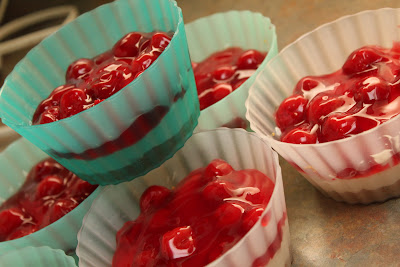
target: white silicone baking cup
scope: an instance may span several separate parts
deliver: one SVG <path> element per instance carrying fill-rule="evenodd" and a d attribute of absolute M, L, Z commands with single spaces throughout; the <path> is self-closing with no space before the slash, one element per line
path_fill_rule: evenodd
<path fill-rule="evenodd" d="M 305 145 L 292 144 L 280 142 L 274 118 L 274 113 L 283 99 L 291 95 L 298 80 L 305 76 L 326 74 L 338 70 L 343 64 L 351 52 L 365 45 L 378 45 L 390 48 L 394 41 L 400 41 L 400 9 L 383 8 L 378 10 L 366 11 L 350 16 L 346 16 L 327 24 L 321 26 L 311 32 L 306 34 L 283 49 L 259 74 L 250 90 L 246 104 L 247 112 L 246 116 L 250 123 L 251 129 L 263 136 L 280 155 L 293 165 L 315 186 L 322 192 L 338 201 L 343 201 L 351 203 L 367 203 L 385 200 L 400 195 L 400 165 L 393 162 L 392 156 L 400 153 L 400 117 L 395 118 L 375 128 L 352 137 L 328 143 Z M 374 175 L 367 175 L 344 179 L 338 179 L 337 174 L 346 169 L 353 169 L 359 173 L 365 173 L 372 165 L 389 164 L 389 168 Z"/>
<path fill-rule="evenodd" d="M 266 142 L 259 138 L 253 133 L 249 133 L 241 129 L 224 129 L 195 133 L 173 157 L 158 168 L 144 176 L 127 183 L 106 187 L 95 200 L 85 219 L 78 236 L 77 254 L 79 258 L 80 266 L 111 266 L 113 256 L 116 246 L 116 234 L 125 222 L 133 220 L 140 214 L 139 199 L 144 190 L 151 185 L 156 184 L 171 187 L 195 169 L 206 166 L 212 159 L 219 158 L 225 160 L 232 165 L 234 169 L 246 169 L 250 168 L 257 169 L 264 173 L 275 182 L 275 187 L 270 201 L 261 217 L 269 216 L 269 221 L 266 225 L 261 223 L 261 218 L 256 224 L 238 243 L 217 260 L 209 264 L 209 266 L 251 266 L 257 257 L 265 255 L 272 243 L 278 250 L 270 262 L 282 266 L 290 263 L 289 242 L 289 234 L 281 172 L 277 155 Z M 280 220 L 282 227 L 277 227 Z M 279 238 L 280 243 L 275 238 Z"/>
<path fill-rule="evenodd" d="M 247 122 L 245 116 L 246 111 L 244 103 L 247 96 L 250 85 L 254 82 L 254 78 L 260 69 L 274 56 L 278 53 L 277 38 L 274 26 L 268 17 L 263 16 L 262 14 L 248 11 L 231 11 L 223 13 L 218 13 L 198 19 L 190 23 L 185 26 L 190 55 L 193 62 L 199 62 L 203 60 L 213 53 L 231 47 L 239 47 L 243 49 L 255 49 L 259 51 L 268 52 L 266 57 L 256 72 L 245 82 L 241 86 L 224 98 L 211 106 L 201 111 L 197 126 L 195 131 L 213 129 L 228 124 L 238 118 L 242 119 Z"/>
<path fill-rule="evenodd" d="M 38 231 L 24 237 L 8 241 L 0 242 L 0 254 L 20 248 L 32 246 L 49 246 L 55 249 L 61 249 L 68 253 L 74 253 L 77 243 L 77 234 L 81 226 L 83 218 L 90 207 L 92 202 L 100 191 L 98 187 L 94 192 L 73 210 L 55 222 L 43 228 Z M 21 185 L 25 182 L 26 176 L 33 166 L 49 156 L 22 137 L 7 147 L 4 151 L 0 153 L 0 169 L 2 170 L 0 174 L 0 204 L 17 192 Z"/>
<path fill-rule="evenodd" d="M 43 247 L 27 247 L 13 250 L 2 255 L 0 255 L 0 267 L 32 267 L 30 266 L 39 267 L 49 267 L 53 266 L 60 267 L 77 267 L 73 257 L 66 255 L 64 251 L 57 249 L 53 249 L 44 245 Z"/>

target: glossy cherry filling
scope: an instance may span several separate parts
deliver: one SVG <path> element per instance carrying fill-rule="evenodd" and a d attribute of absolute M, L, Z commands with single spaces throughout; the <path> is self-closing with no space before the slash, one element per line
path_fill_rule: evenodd
<path fill-rule="evenodd" d="M 218 258 L 237 243 L 250 229 L 258 220 L 270 200 L 275 184 L 264 174 L 254 169 L 234 170 L 227 162 L 220 160 L 214 160 L 208 166 L 193 171 L 172 190 L 161 186 L 150 186 L 142 195 L 140 201 L 141 212 L 136 220 L 127 222 L 117 233 L 117 247 L 113 259 L 113 266 L 204 266 Z"/>
<path fill-rule="evenodd" d="M 75 208 L 91 194 L 95 190 L 97 186 L 82 180 L 55 161 L 49 158 L 40 162 L 32 168 L 28 174 L 25 182 L 17 192 L 0 206 L 0 241 L 4 241 L 16 239 L 30 234 L 39 230 L 56 221 Z"/>
<path fill-rule="evenodd" d="M 199 63 L 192 62 L 200 105 L 200 111 L 212 105 L 222 99 L 235 90 L 249 78 L 256 70 L 265 58 L 267 53 L 260 52 L 254 49 L 246 50 L 236 47 L 232 47 L 214 53 Z"/>
<path fill-rule="evenodd" d="M 147 33 L 132 32 L 127 34 L 116 43 L 112 49 L 90 59 L 84 58 L 79 59 L 70 64 L 66 72 L 66 84 L 60 86 L 53 90 L 49 97 L 42 101 L 35 112 L 32 120 L 34 124 L 43 124 L 57 121 L 72 116 L 101 102 L 116 93 L 135 79 L 156 60 L 168 45 L 172 37 L 172 33 L 155 32 Z M 77 153 L 61 153 L 57 151 L 49 151 L 50 154 L 65 158 L 72 158 L 89 160 L 108 155 L 132 145 L 139 141 L 159 123 L 169 111 L 169 107 L 158 105 L 138 116 L 118 137 L 99 146 Z M 175 102 L 184 96 L 185 91 L 182 87 L 182 91 L 173 96 Z"/>
<path fill-rule="evenodd" d="M 297 84 L 292 95 L 285 99 L 278 108 L 275 115 L 277 125 L 282 133 L 280 141 L 298 144 L 308 144 L 329 142 L 353 136 L 373 128 L 398 115 L 400 111 L 400 55 L 400 44 L 396 43 L 389 49 L 376 46 L 366 46 L 356 50 L 348 57 L 342 68 L 333 73 L 320 76 L 308 76 L 301 79 Z"/>
<path fill-rule="evenodd" d="M 156 32 L 148 33 L 136 32 L 132 32 L 127 34 L 116 43 L 111 50 L 105 52 L 92 58 L 81 58 L 71 63 L 66 72 L 66 83 L 54 89 L 50 95 L 39 104 L 33 116 L 32 120 L 33 124 L 43 124 L 52 122 L 72 116 L 97 104 L 111 96 L 119 91 L 135 79 L 155 61 L 168 45 L 172 37 L 172 33 Z"/>

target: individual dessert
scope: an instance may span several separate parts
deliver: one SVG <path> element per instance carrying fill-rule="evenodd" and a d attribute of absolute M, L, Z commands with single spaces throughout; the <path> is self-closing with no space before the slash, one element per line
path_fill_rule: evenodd
<path fill-rule="evenodd" d="M 244 50 L 238 47 L 232 47 L 213 53 L 201 62 L 192 62 L 200 105 L 200 111 L 212 105 L 228 95 L 242 85 L 249 77 L 253 75 L 256 70 L 266 57 L 267 53 L 261 52 L 254 49 Z"/>
<path fill-rule="evenodd" d="M 140 201 L 141 213 L 137 219 L 126 223 L 117 234 L 117 247 L 113 260 L 113 267 L 130 266 L 204 266 L 218 258 L 237 243 L 252 227 L 259 219 L 270 199 L 274 188 L 274 183 L 264 174 L 254 169 L 234 170 L 231 165 L 222 160 L 213 160 L 208 166 L 195 170 L 180 182 L 173 190 L 160 186 L 150 186 L 142 195 Z"/>
<path fill-rule="evenodd" d="M 397 174 L 400 168 L 399 159 L 399 100 L 399 41 L 393 34 L 398 31 L 398 25 L 394 22 L 399 18 L 396 9 L 381 9 L 373 11 L 367 11 L 345 17 L 322 26 L 298 39 L 284 49 L 261 71 L 249 92 L 249 97 L 246 104 L 248 110 L 246 117 L 250 122 L 252 130 L 266 137 L 277 152 L 303 174 L 305 178 L 323 193 L 337 200 L 352 203 L 368 203 L 386 200 L 400 195 L 400 181 Z M 383 32 L 379 28 L 385 28 L 384 34 L 375 34 Z"/>
<path fill-rule="evenodd" d="M 298 144 L 322 143 L 350 137 L 373 128 L 400 114 L 400 88 L 399 84 L 400 76 L 400 43 L 395 43 L 391 49 L 373 45 L 363 47 L 352 52 L 340 70 L 330 74 L 319 76 L 308 76 L 301 79 L 297 84 L 292 95 L 287 98 L 281 103 L 276 112 L 276 123 L 282 132 L 281 141 Z"/>
<path fill-rule="evenodd" d="M 155 1 L 127 0 L 111 2 L 84 14 L 67 24 L 35 46 L 18 64 L 5 80 L 0 97 L 0 116 L 3 123 L 9 126 L 79 177 L 89 183 L 102 185 L 115 184 L 134 179 L 157 167 L 174 154 L 192 134 L 200 114 L 199 105 L 181 10 L 175 1 Z M 134 47 L 142 54 L 135 57 L 125 51 L 123 47 L 135 39 L 135 33 L 142 33 L 139 43 L 142 48 Z M 111 59 L 107 62 L 108 52 L 113 48 Z M 128 33 L 120 43 L 121 47 L 115 43 Z M 164 35 L 159 33 L 167 33 L 166 41 Z"/>
<path fill-rule="evenodd" d="M 371 129 L 400 114 L 400 88 L 399 84 L 400 78 L 400 43 L 395 43 L 391 49 L 373 45 L 361 47 L 350 54 L 341 69 L 333 73 L 320 76 L 308 76 L 301 79 L 297 84 L 292 95 L 285 99 L 278 108 L 275 115 L 276 123 L 282 133 L 280 141 L 297 144 L 311 144 L 328 142 L 350 137 Z M 346 168 L 337 173 L 336 177 L 340 179 L 346 179 L 364 177 L 378 173 L 399 163 L 400 154 L 394 154 L 391 161 L 383 164 L 371 162 L 370 168 L 359 170 L 352 168 Z"/>
<path fill-rule="evenodd" d="M 267 143 L 256 135 L 241 129 L 220 128 L 212 131 L 205 131 L 194 134 L 177 153 L 158 168 L 139 178 L 129 182 L 105 188 L 93 204 L 85 219 L 78 237 L 77 255 L 81 266 L 157 266 L 218 266 L 222 267 L 265 266 L 290 266 L 289 231 L 281 173 L 277 154 L 271 150 Z"/>
<path fill-rule="evenodd" d="M 249 124 L 245 117 L 246 109 L 244 104 L 248 94 L 248 90 L 260 70 L 271 59 L 278 53 L 277 40 L 275 28 L 270 19 L 257 12 L 243 11 L 228 11 L 207 16 L 186 24 L 187 39 L 197 86 L 201 111 L 196 131 L 215 129 L 219 127 L 240 128 L 249 129 Z"/>
<path fill-rule="evenodd" d="M 48 97 L 41 102 L 34 113 L 32 120 L 33 124 L 43 124 L 52 122 L 69 117 L 94 106 L 116 93 L 130 83 L 152 64 L 169 44 L 171 40 L 173 33 L 156 32 L 149 33 L 137 32 L 130 32 L 115 43 L 112 49 L 107 51 L 92 58 L 81 58 L 76 60 L 69 65 L 66 71 L 65 77 L 66 83 L 55 88 Z M 149 111 L 161 116 L 158 121 L 166 114 Z"/>
<path fill-rule="evenodd" d="M 55 161 L 49 158 L 42 161 L 35 165 L 28 174 L 25 182 L 15 194 L 2 203 L 0 207 L 0 242 L 16 239 L 28 235 L 41 229 L 56 221 L 75 208 L 91 194 L 95 190 L 97 186 L 91 184 L 78 178 L 77 176 Z"/>

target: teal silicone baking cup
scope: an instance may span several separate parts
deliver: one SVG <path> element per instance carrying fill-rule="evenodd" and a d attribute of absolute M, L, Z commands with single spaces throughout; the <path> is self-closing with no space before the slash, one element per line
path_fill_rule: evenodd
<path fill-rule="evenodd" d="M 38 267 L 47 267 L 51 266 L 64 267 L 76 267 L 75 261 L 71 256 L 67 256 L 64 251 L 57 249 L 53 249 L 49 247 L 44 246 L 42 247 L 27 247 L 11 251 L 4 254 L 0 256 L 0 267 L 29 267 L 33 266 Z"/>
<path fill-rule="evenodd" d="M 0 116 L 5 124 L 9 126 L 84 180 L 94 184 L 114 184 L 132 179 L 145 173 L 158 166 L 176 152 L 193 132 L 200 112 L 194 78 L 189 55 L 181 10 L 173 0 L 119 0 L 112 3 L 101 6 L 90 12 L 84 14 L 41 42 L 20 61 L 11 74 L 7 77 L 0 94 Z M 112 48 L 110 47 L 125 34 L 133 31 L 150 32 L 155 31 L 174 32 L 171 42 L 159 57 L 143 74 L 117 93 L 101 103 L 74 116 L 48 124 L 32 125 L 31 120 L 37 105 L 56 87 L 65 83 L 64 76 L 66 69 L 71 62 L 82 57 L 90 58 Z M 141 123 L 143 117 L 147 117 L 152 126 Z"/>
<path fill-rule="evenodd" d="M 192 61 L 199 62 L 203 60 L 213 53 L 223 50 L 230 47 L 239 47 L 243 49 L 255 49 L 262 52 L 267 52 L 267 56 L 254 74 L 239 87 L 224 98 L 216 103 L 202 110 L 198 121 L 198 125 L 195 131 L 208 130 L 223 126 L 247 128 L 249 124 L 245 116 L 246 112 L 245 103 L 250 86 L 252 85 L 259 70 L 263 68 L 271 58 L 278 54 L 277 37 L 275 27 L 271 22 L 270 18 L 266 17 L 259 13 L 248 11 L 228 11 L 230 12 L 218 13 L 205 17 L 201 18 L 189 23 L 185 26 L 187 35 L 189 50 Z"/>
<path fill-rule="evenodd" d="M 0 242 L 0 255 L 16 249 L 32 246 L 36 247 L 41 246 L 48 246 L 55 249 L 61 249 L 70 254 L 74 253 L 77 243 L 77 234 L 81 226 L 83 218 L 90 207 L 92 202 L 100 191 L 100 186 L 87 198 L 83 202 L 70 212 L 55 222 L 45 227 L 38 231 L 24 237 L 8 241 Z M 0 204 L 13 195 L 20 187 L 24 183 L 27 174 L 33 166 L 49 156 L 22 137 L 7 147 L 4 151 L 0 153 L 0 169 L 2 170 L 0 174 Z"/>

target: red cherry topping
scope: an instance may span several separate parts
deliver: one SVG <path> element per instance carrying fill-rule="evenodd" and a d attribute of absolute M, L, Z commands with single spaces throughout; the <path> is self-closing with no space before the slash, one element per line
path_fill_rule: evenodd
<path fill-rule="evenodd" d="M 268 203 L 273 191 L 274 183 L 261 172 L 251 169 L 236 171 L 227 162 L 217 159 L 205 167 L 193 171 L 176 186 L 172 191 L 160 186 L 152 186 L 142 194 L 142 200 L 150 198 L 146 203 L 139 216 L 133 221 L 126 223 L 117 233 L 117 247 L 113 259 L 112 267 L 129 266 L 205 266 L 220 256 L 235 245 L 251 228 L 258 220 Z"/>
<path fill-rule="evenodd" d="M 368 104 L 374 103 L 375 101 L 379 101 L 388 99 L 390 93 L 390 89 L 388 84 L 377 77 L 370 77 L 357 84 L 359 88 L 357 89 L 360 93 L 360 99 L 363 103 Z"/>
<path fill-rule="evenodd" d="M 107 62 L 113 60 L 113 55 L 112 51 L 107 51 L 94 57 L 93 62 L 97 65 L 102 65 L 102 63 Z"/>
<path fill-rule="evenodd" d="M 310 77 L 304 77 L 306 78 L 302 78 L 297 84 L 294 91 L 300 94 L 303 90 L 305 91 L 309 91 L 313 89 L 318 86 L 319 82 L 318 80 L 315 80 Z"/>
<path fill-rule="evenodd" d="M 51 212 L 51 221 L 56 221 L 61 218 L 68 213 L 74 209 L 78 204 L 78 202 L 77 202 L 72 199 L 61 199 L 57 201 L 56 201 L 54 205 L 53 204 L 53 209 Z"/>
<path fill-rule="evenodd" d="M 204 172 L 204 175 L 207 177 L 215 177 L 228 175 L 229 173 L 233 172 L 233 169 L 231 165 L 224 161 L 219 159 L 217 159 L 208 164 Z"/>
<path fill-rule="evenodd" d="M 23 237 L 37 231 L 38 229 L 37 225 L 31 224 L 28 223 L 23 225 L 13 232 L 7 237 L 5 241 L 7 241 Z"/>
<path fill-rule="evenodd" d="M 96 80 L 95 80 L 91 87 L 88 91 L 92 93 L 96 98 L 101 99 L 105 99 L 112 95 L 118 91 L 123 88 L 122 87 L 123 75 L 121 71 L 115 70 L 113 70 L 109 72 L 105 72 Z"/>
<path fill-rule="evenodd" d="M 82 186 L 85 182 L 80 179 L 54 160 L 49 158 L 38 163 L 32 168 L 28 174 L 25 182 L 16 193 L 4 202 L 0 207 L 0 241 L 10 240 L 22 237 L 30 234 L 45 227 L 63 216 L 72 210 L 96 189 L 97 185 L 88 185 Z"/>
<path fill-rule="evenodd" d="M 23 224 L 25 220 L 24 218 L 24 214 L 22 210 L 18 208 L 9 208 L 11 209 L 6 209 L 1 211 L 0 214 L 0 238 L 1 240 L 5 240 L 10 233 L 11 233 L 21 225 Z"/>
<path fill-rule="evenodd" d="M 352 116 L 348 116 L 344 114 L 339 113 L 337 114 L 333 114 L 327 117 L 327 118 L 322 125 L 321 133 L 325 141 L 331 141 L 345 138 L 357 133 L 357 122 L 356 118 Z"/>
<path fill-rule="evenodd" d="M 235 223 L 241 219 L 242 214 L 244 210 L 240 205 L 234 204 L 227 202 L 225 202 L 225 203 L 218 207 L 218 208 L 215 212 L 215 216 L 217 220 L 219 226 L 222 226 L 231 225 Z"/>
<path fill-rule="evenodd" d="M 162 237 L 162 251 L 166 257 L 170 259 L 174 259 L 181 258 L 189 256 L 194 252 L 196 248 L 194 243 L 195 237 L 194 239 L 193 232 L 191 226 L 184 227 L 178 227 L 172 230 L 165 233 Z"/>
<path fill-rule="evenodd" d="M 151 54 L 144 54 L 136 59 L 135 62 L 136 62 L 143 68 L 141 69 L 146 69 L 157 59 L 159 55 L 157 53 L 153 53 Z"/>
<path fill-rule="evenodd" d="M 261 64 L 265 57 L 262 53 L 256 50 L 252 49 L 247 51 L 246 51 L 240 56 L 238 60 L 237 65 L 239 69 L 257 69 L 260 64 Z"/>
<path fill-rule="evenodd" d="M 213 71 L 212 75 L 214 79 L 218 81 L 222 81 L 230 79 L 235 73 L 235 71 L 232 67 L 228 66 L 223 66 Z"/>
<path fill-rule="evenodd" d="M 86 94 L 83 90 L 78 88 L 74 88 L 63 94 L 63 95 L 60 101 L 60 110 L 62 118 L 66 118 L 76 114 L 84 110 L 86 105 L 88 105 L 91 101 L 91 99 L 87 99 L 87 95 Z"/>
<path fill-rule="evenodd" d="M 147 212 L 150 208 L 157 207 L 167 200 L 171 193 L 171 191 L 167 188 L 161 186 L 153 185 L 148 188 L 142 195 L 140 199 L 140 207 L 142 212 Z"/>
<path fill-rule="evenodd" d="M 66 75 L 66 81 L 68 82 L 72 82 L 87 77 L 92 70 L 94 66 L 94 62 L 90 59 L 82 58 L 77 60 L 70 64 L 67 70 Z"/>
<path fill-rule="evenodd" d="M 151 41 L 151 44 L 154 49 L 159 49 L 162 51 L 167 47 L 171 40 L 171 37 L 168 35 L 164 33 L 160 32 L 153 34 Z"/>
<path fill-rule="evenodd" d="M 310 129 L 301 126 L 293 129 L 288 132 L 282 137 L 282 141 L 284 142 L 298 144 L 312 144 L 317 143 L 317 137 L 316 133 L 311 133 Z"/>
<path fill-rule="evenodd" d="M 132 32 L 127 34 L 123 37 L 114 45 L 112 49 L 98 55 L 91 59 L 85 58 L 78 59 L 70 64 L 66 72 L 66 84 L 60 86 L 54 89 L 47 98 L 42 101 L 38 106 L 32 118 L 33 124 L 42 124 L 49 123 L 72 116 L 97 104 L 119 91 L 135 79 L 154 62 L 168 45 L 172 37 L 172 33 L 165 33 L 161 32 L 149 33 Z"/>
<path fill-rule="evenodd" d="M 334 95 L 324 94 L 326 93 L 321 93 L 317 95 L 309 102 L 307 114 L 308 116 L 308 121 L 314 124 L 316 124 L 323 120 L 327 115 L 333 112 L 334 112 L 340 107 L 345 104 L 345 100 Z"/>
<path fill-rule="evenodd" d="M 333 73 L 320 76 L 308 76 L 303 78 L 297 83 L 292 95 L 285 99 L 278 108 L 276 114 L 276 124 L 282 132 L 281 141 L 298 144 L 309 144 L 326 142 L 346 138 L 373 128 L 393 117 L 400 113 L 400 90 L 398 85 L 400 78 L 400 56 L 396 49 L 388 49 L 376 46 L 366 46 L 356 50 L 349 56 L 341 69 Z M 395 42 L 394 47 L 399 46 Z"/>
<path fill-rule="evenodd" d="M 387 59 L 378 54 L 376 49 L 373 47 L 365 47 L 355 51 L 351 54 L 350 55 L 347 60 L 344 64 L 342 68 L 344 73 L 347 74 L 355 74 L 369 70 L 375 67 L 372 65 L 377 62 L 386 61 Z"/>
<path fill-rule="evenodd" d="M 218 200 L 223 201 L 223 200 L 232 196 L 229 192 L 229 189 L 226 188 L 226 184 L 220 181 L 216 181 L 209 183 L 203 190 L 203 194 L 205 199 L 214 201 Z"/>
<path fill-rule="evenodd" d="M 113 48 L 113 52 L 116 57 L 137 57 L 139 52 L 139 46 L 140 42 L 143 37 L 144 36 L 140 33 L 136 32 L 132 32 L 127 34 L 116 43 Z"/>
<path fill-rule="evenodd" d="M 54 175 L 49 175 L 40 182 L 37 188 L 36 195 L 37 198 L 42 198 L 46 196 L 55 195 L 59 194 L 63 189 L 63 187 L 64 187 L 62 178 Z"/>
<path fill-rule="evenodd" d="M 40 115 L 39 119 L 39 123 L 41 124 L 50 123 L 56 121 L 57 121 L 60 116 L 60 111 L 59 107 L 51 107 L 47 109 Z"/>

